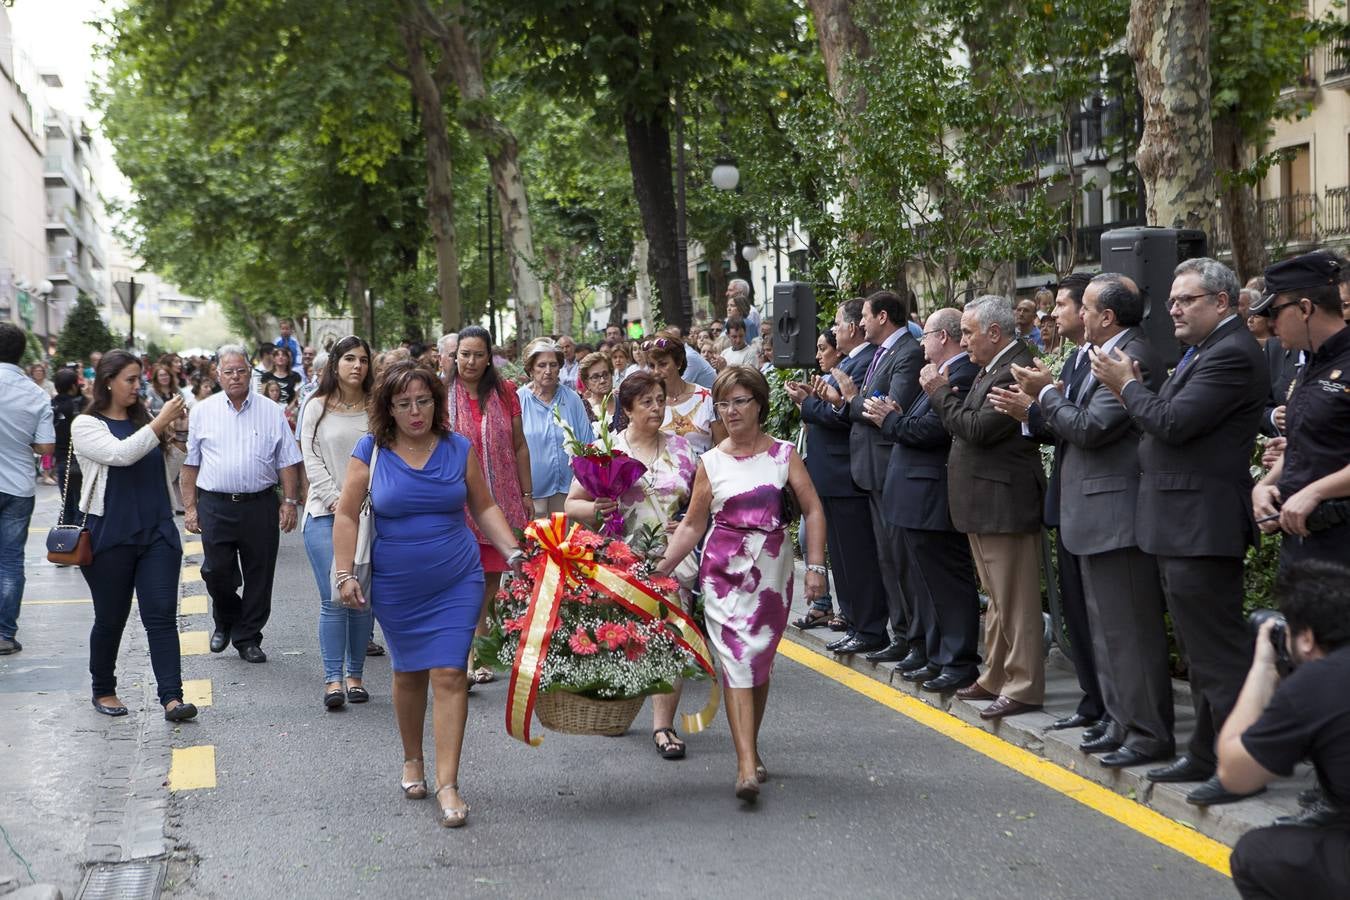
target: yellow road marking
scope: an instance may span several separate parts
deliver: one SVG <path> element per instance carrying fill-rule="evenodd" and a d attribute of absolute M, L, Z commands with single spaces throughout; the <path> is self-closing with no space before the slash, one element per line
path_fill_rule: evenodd
<path fill-rule="evenodd" d="M 182 545 L 183 552 L 185 556 L 195 555 L 199 555 L 203 553 L 203 548 L 200 540 L 194 541 L 184 541 Z"/>
<path fill-rule="evenodd" d="M 212 706 L 213 693 L 210 679 L 184 680 L 182 684 L 184 702 L 191 703 L 199 707 Z"/>
<path fill-rule="evenodd" d="M 65 605 L 86 605 L 92 603 L 92 599 L 88 598 L 82 599 L 61 599 L 39 600 L 32 600 L 24 599 L 21 606 Z"/>
<path fill-rule="evenodd" d="M 207 631 L 192 631 L 179 633 L 180 643 L 180 654 L 184 656 L 193 655 L 201 655 L 209 653 L 209 636 Z"/>
<path fill-rule="evenodd" d="M 173 750 L 171 767 L 169 773 L 169 789 L 176 791 L 211 788 L 216 787 L 215 757 L 215 749 L 213 745 L 204 745 Z"/>
<path fill-rule="evenodd" d="M 182 568 L 182 579 L 182 583 L 202 581 L 200 565 L 184 565 Z"/>
<path fill-rule="evenodd" d="M 180 615 L 192 615 L 203 614 L 208 611 L 208 599 L 207 595 L 197 594 L 199 595 L 188 595 L 181 598 L 180 605 Z"/>
<path fill-rule="evenodd" d="M 778 645 L 781 654 L 895 711 L 1140 833 L 1227 876 L 1230 848 L 1133 801 L 959 719 L 817 654 L 786 639 Z"/>

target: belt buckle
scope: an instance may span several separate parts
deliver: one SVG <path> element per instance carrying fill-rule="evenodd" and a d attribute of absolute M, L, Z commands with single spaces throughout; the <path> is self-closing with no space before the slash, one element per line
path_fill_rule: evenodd
<path fill-rule="evenodd" d="M 242 502 L 243 495 L 236 493 L 232 493 L 230 496 L 231 502 L 236 503 Z"/>

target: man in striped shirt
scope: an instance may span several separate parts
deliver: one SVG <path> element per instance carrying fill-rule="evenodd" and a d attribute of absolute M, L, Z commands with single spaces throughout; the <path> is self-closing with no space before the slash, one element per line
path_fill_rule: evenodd
<path fill-rule="evenodd" d="M 187 531 L 202 534 L 204 557 L 202 576 L 211 599 L 215 627 L 210 639 L 211 652 L 222 652 L 231 642 L 244 660 L 259 663 L 267 661 L 261 648 L 262 630 L 270 615 L 271 597 L 280 533 L 296 528 L 299 494 L 301 454 L 280 406 L 251 390 L 251 370 L 245 349 L 230 345 L 218 351 L 218 376 L 223 391 L 196 404 L 190 416 L 187 455 L 180 478 Z M 285 496 L 279 501 L 275 488 L 279 480 Z"/>

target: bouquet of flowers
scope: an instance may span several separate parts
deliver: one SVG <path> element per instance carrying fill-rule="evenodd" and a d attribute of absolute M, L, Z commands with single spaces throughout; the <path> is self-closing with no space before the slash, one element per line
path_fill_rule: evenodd
<path fill-rule="evenodd" d="M 614 448 L 607 417 L 601 415 L 597 441 L 593 444 L 580 441 L 555 406 L 554 417 L 564 433 L 564 446 L 572 460 L 571 467 L 579 483 L 597 499 L 603 498 L 617 501 L 620 496 L 631 488 L 646 473 L 646 465 Z M 624 518 L 618 507 L 606 516 L 600 534 L 610 537 L 618 537 L 624 533 Z M 604 408 L 608 407 L 611 394 L 605 397 Z"/>
<path fill-rule="evenodd" d="M 529 723 L 538 697 L 562 692 L 595 701 L 634 700 L 633 715 L 646 694 L 671 692 L 677 680 L 712 675 L 711 658 L 701 633 L 679 606 L 677 582 L 654 573 L 651 561 L 640 557 L 625 543 L 567 523 L 562 515 L 529 523 L 525 531 L 523 574 L 510 580 L 496 595 L 485 634 L 474 641 L 478 661 L 510 674 L 507 709 L 508 732 L 529 743 Z"/>

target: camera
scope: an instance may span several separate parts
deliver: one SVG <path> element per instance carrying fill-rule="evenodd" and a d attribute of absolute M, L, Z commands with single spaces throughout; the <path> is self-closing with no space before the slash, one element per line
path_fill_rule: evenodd
<path fill-rule="evenodd" d="M 1270 609 L 1259 609 L 1252 612 L 1249 618 L 1249 624 L 1254 635 L 1258 635 L 1263 624 L 1269 620 L 1275 623 L 1270 632 L 1270 638 L 1276 654 L 1276 669 L 1282 677 L 1292 672 L 1293 666 L 1288 647 L 1287 637 L 1288 627 L 1286 619 L 1280 612 Z"/>

